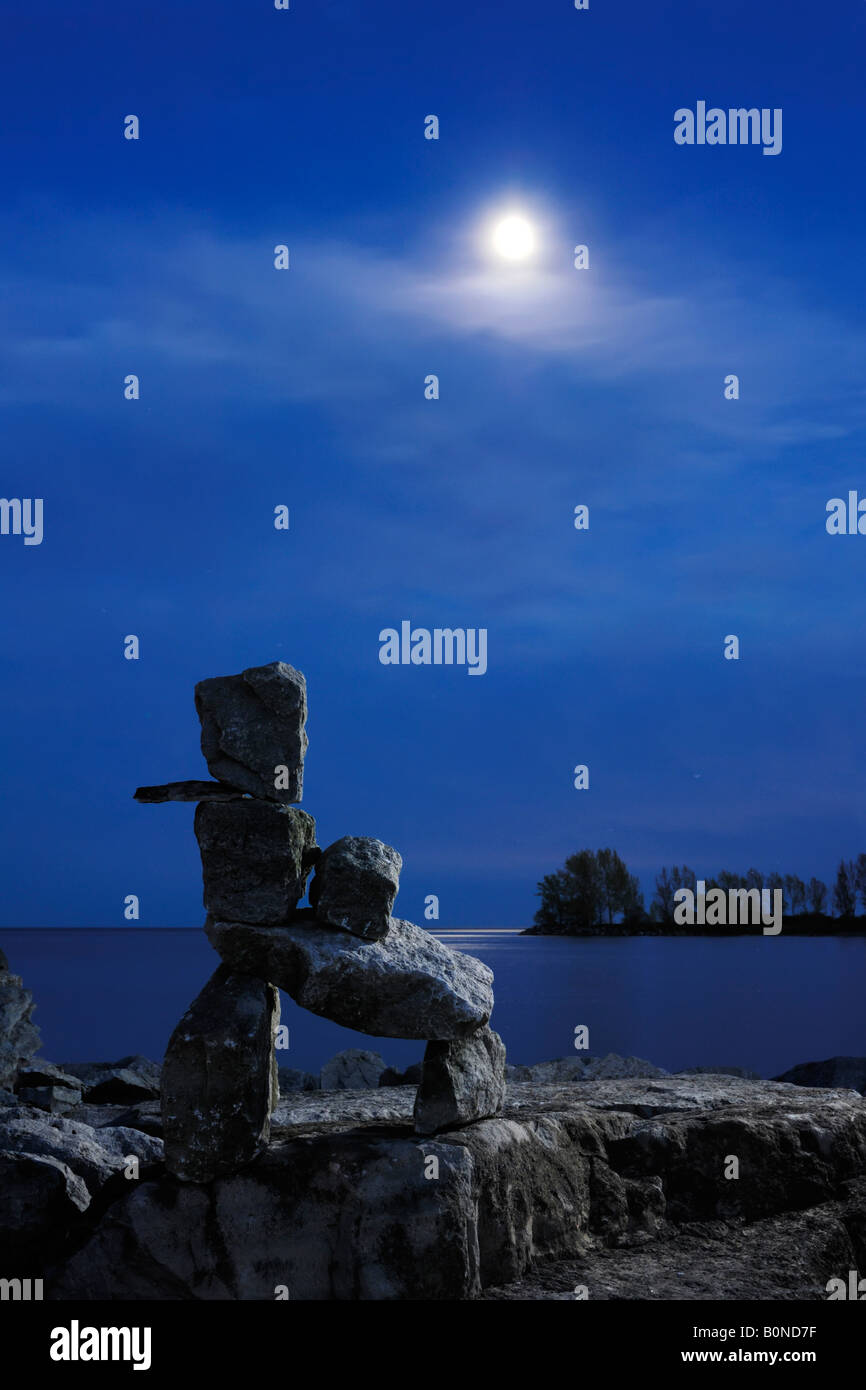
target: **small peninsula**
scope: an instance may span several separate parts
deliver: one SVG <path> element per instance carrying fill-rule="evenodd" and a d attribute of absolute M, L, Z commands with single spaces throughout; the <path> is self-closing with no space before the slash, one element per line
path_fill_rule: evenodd
<path fill-rule="evenodd" d="M 840 861 L 831 893 L 824 881 L 812 876 L 808 882 L 793 874 L 765 873 L 751 867 L 744 875 L 724 870 L 702 880 L 688 865 L 663 867 L 655 878 L 655 893 L 647 910 L 638 877 L 630 872 L 620 855 L 610 848 L 593 851 L 585 848 L 567 858 L 562 869 L 543 876 L 536 889 L 541 902 L 532 925 L 522 934 L 571 936 L 724 935 L 761 930 L 762 907 L 768 922 L 771 904 L 777 907 L 776 925 L 769 934 L 812 936 L 858 936 L 866 934 L 866 852 Z M 721 900 L 734 906 L 734 912 L 712 910 Z M 697 914 L 687 915 L 685 903 L 698 903 Z"/>

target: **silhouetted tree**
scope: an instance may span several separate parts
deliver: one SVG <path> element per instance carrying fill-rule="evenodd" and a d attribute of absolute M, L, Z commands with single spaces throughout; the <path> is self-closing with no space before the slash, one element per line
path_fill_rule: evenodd
<path fill-rule="evenodd" d="M 866 854 L 860 853 L 854 863 L 854 870 L 855 886 L 856 892 L 860 899 L 861 905 L 866 911 Z"/>
<path fill-rule="evenodd" d="M 781 890 L 782 894 L 783 914 L 785 909 L 785 886 L 783 876 L 776 871 L 767 876 L 763 887 L 771 893 Z M 771 910 L 774 906 L 775 900 L 771 896 L 770 901 Z"/>
<path fill-rule="evenodd" d="M 802 912 L 805 906 L 807 893 L 806 883 L 795 875 L 785 875 L 785 890 L 791 915 L 797 915 Z"/>
<path fill-rule="evenodd" d="M 634 932 L 647 921 L 647 914 L 644 907 L 643 897 L 640 889 L 639 882 L 636 876 L 630 875 L 633 892 L 633 898 L 623 915 L 623 925 Z"/>
<path fill-rule="evenodd" d="M 545 876 L 537 886 L 537 892 L 541 899 L 541 904 L 534 917 L 535 924 L 551 934 L 564 934 L 572 929 L 572 907 L 571 896 L 572 886 L 568 875 L 563 870 Z"/>
<path fill-rule="evenodd" d="M 854 917 L 856 910 L 856 890 L 854 880 L 854 867 L 852 863 L 843 859 L 839 865 L 833 895 L 834 907 L 838 915 L 842 918 Z"/>
<path fill-rule="evenodd" d="M 823 914 L 825 910 L 828 890 L 826 884 L 813 876 L 810 880 L 806 890 L 809 909 L 812 914 Z"/>
<path fill-rule="evenodd" d="M 654 921 L 667 921 L 673 919 L 675 886 L 672 877 L 664 866 L 655 879 L 655 895 L 650 907 L 650 914 Z"/>
<path fill-rule="evenodd" d="M 721 871 L 718 876 L 718 886 L 726 892 L 747 886 L 744 876 L 726 871 Z"/>
<path fill-rule="evenodd" d="M 645 917 L 638 879 L 629 873 L 623 861 L 615 851 L 607 849 L 594 852 L 585 849 L 568 857 L 562 870 L 545 876 L 536 888 L 542 902 L 534 917 L 535 924 L 544 931 L 555 934 L 574 934 L 589 933 L 603 920 L 611 927 L 615 917 L 620 916 L 632 924 Z"/>
<path fill-rule="evenodd" d="M 675 887 L 675 891 L 681 888 L 686 888 L 695 893 L 697 877 L 694 871 L 684 864 L 683 867 L 673 866 L 672 871 L 672 880 Z"/>
<path fill-rule="evenodd" d="M 608 925 L 611 926 L 616 915 L 632 913 L 644 907 L 638 881 L 635 876 L 630 875 L 625 864 L 617 852 L 610 849 L 602 849 L 597 852 L 596 859 L 600 876 L 602 892 L 601 908 L 603 914 L 606 913 Z"/>
<path fill-rule="evenodd" d="M 602 918 L 604 895 L 603 880 L 597 857 L 592 851 L 583 850 L 567 858 L 565 867 L 572 884 L 573 918 L 574 923 L 573 930 L 587 932 L 600 922 Z"/>
<path fill-rule="evenodd" d="M 665 924 L 673 921 L 676 894 L 683 888 L 696 892 L 696 873 L 686 865 L 663 867 L 655 879 L 655 891 L 648 919 L 639 883 L 616 851 L 607 848 L 596 851 L 582 850 L 568 857 L 562 870 L 546 875 L 536 887 L 541 903 L 534 916 L 535 925 L 543 931 L 555 934 L 590 934 L 601 925 L 609 929 L 620 919 L 627 930 L 637 930 L 649 920 Z M 796 875 L 765 874 L 751 867 L 745 876 L 726 871 L 705 880 L 707 893 L 714 887 L 726 892 L 742 889 L 782 893 L 784 914 L 795 917 L 806 911 L 816 916 L 827 913 L 828 885 L 813 876 L 807 884 Z M 866 853 L 859 854 L 855 860 L 840 860 L 832 895 L 833 908 L 840 918 L 851 919 L 856 915 L 859 901 L 866 909 Z"/>

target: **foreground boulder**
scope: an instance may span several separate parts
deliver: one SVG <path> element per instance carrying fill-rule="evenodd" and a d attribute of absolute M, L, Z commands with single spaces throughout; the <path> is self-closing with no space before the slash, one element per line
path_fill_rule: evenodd
<path fill-rule="evenodd" d="M 521 1279 L 509 1285 L 487 1288 L 481 1296 L 486 1301 L 575 1301 L 575 1289 L 583 1287 L 591 1301 L 752 1301 L 811 1302 L 828 1300 L 828 1281 L 866 1267 L 863 1241 L 858 1235 L 866 1220 L 866 1181 L 853 1181 L 842 1189 L 839 1199 L 802 1211 L 789 1212 L 748 1224 L 696 1223 L 695 1228 L 680 1226 L 674 1239 L 592 1249 L 566 1260 L 541 1261 Z"/>
<path fill-rule="evenodd" d="M 568 1288 L 584 1282 L 590 1298 L 656 1298 L 654 1270 L 667 1297 L 675 1297 L 676 1272 L 683 1271 L 685 1296 L 697 1298 L 780 1297 L 823 1297 L 826 1280 L 862 1265 L 866 1246 L 866 1185 L 861 1175 L 866 1147 L 866 1107 L 856 1095 L 710 1076 L 511 1086 L 502 1116 L 422 1139 L 411 1131 L 411 1093 L 406 1089 L 295 1095 L 268 1151 L 242 1173 L 201 1187 L 156 1180 L 132 1184 L 104 1215 L 87 1243 L 61 1265 L 46 1292 L 53 1299 L 273 1300 L 279 1288 L 293 1300 L 462 1300 L 534 1278 L 547 1267 L 581 1271 Z M 725 1155 L 739 1151 L 743 1158 L 738 1182 L 724 1177 Z"/>
<path fill-rule="evenodd" d="M 205 802 L 198 804 L 193 825 L 202 857 L 205 908 L 213 915 L 243 922 L 277 924 L 288 921 L 305 892 L 310 866 L 309 855 L 315 844 L 315 820 L 303 810 L 258 800 L 246 799 L 229 803 Z"/>
<path fill-rule="evenodd" d="M 32 1267 L 34 1272 L 41 1274 L 43 1261 L 54 1256 L 79 1224 L 81 1216 L 89 1207 L 91 1199 L 87 1186 L 66 1164 L 52 1156 L 0 1149 L 0 1246 L 6 1259 L 15 1257 L 17 1269 Z"/>
<path fill-rule="evenodd" d="M 55 1159 L 82 1180 L 91 1195 L 95 1195 L 112 1177 L 122 1173 L 130 1157 L 135 1157 L 142 1166 L 161 1162 L 163 1151 L 160 1140 L 130 1129 L 118 1127 L 96 1131 L 92 1127 L 64 1117 L 49 1115 L 25 1105 L 0 1109 L 0 1150 Z"/>
<path fill-rule="evenodd" d="M 853 1178 L 866 1169 L 866 1109 L 853 1092 L 826 1092 L 800 1091 L 811 1098 L 805 1104 L 796 1100 L 797 1088 L 786 1088 L 774 1105 L 720 1106 L 708 1114 L 685 1108 L 674 1114 L 644 1119 L 609 1147 L 610 1162 L 619 1174 L 633 1178 L 663 1174 L 668 1216 L 675 1221 L 715 1220 L 759 1220 L 787 1209 L 810 1207 L 833 1198 L 840 1178 Z M 723 1179 L 728 1156 L 736 1156 L 740 1168 L 737 1180 Z M 767 1083 L 752 1083 L 758 1095 L 772 1096 Z"/>
<path fill-rule="evenodd" d="M 398 852 L 378 839 L 348 836 L 340 839 L 323 851 L 316 864 L 315 875 L 310 886 L 310 901 L 320 921 L 345 930 L 361 938 L 375 940 L 384 937 L 389 929 L 392 908 L 398 890 L 402 859 Z"/>
<path fill-rule="evenodd" d="M 422 1075 L 415 1102 L 414 1121 L 416 1132 L 426 1135 L 500 1114 L 505 1093 L 505 1046 L 497 1033 L 486 1025 L 467 1038 L 450 1041 L 435 1041 L 428 1043 L 422 1067 Z"/>
<path fill-rule="evenodd" d="M 25 989 L 21 978 L 5 968 L 0 968 L 0 1088 L 11 1089 L 21 1067 L 27 1064 L 40 1047 L 41 1041 L 39 1030 L 30 1020 L 34 1007 L 32 993 Z M 4 955 L 0 967 L 4 967 L 7 961 Z"/>
<path fill-rule="evenodd" d="M 866 1092 L 866 1057 L 837 1056 L 822 1061 L 799 1064 L 776 1078 L 775 1080 L 808 1087 L 823 1087 L 853 1089 L 861 1093 Z"/>
<path fill-rule="evenodd" d="M 270 1129 L 270 1114 L 279 1097 L 273 1035 L 279 1022 L 279 995 L 271 985 L 247 976 L 235 975 L 224 966 L 218 968 L 179 1022 L 170 1039 L 163 1068 L 162 1111 L 165 1160 L 168 1171 L 184 1181 L 202 1183 L 245 1166 L 267 1145 Z"/>
<path fill-rule="evenodd" d="M 245 670 L 242 674 L 205 680 L 195 686 L 195 701 L 202 727 L 201 748 L 213 778 L 260 798 L 288 804 L 303 800 L 303 766 L 307 745 L 305 726 L 307 714 L 306 684 L 303 675 L 285 663 L 277 662 Z"/>
<path fill-rule="evenodd" d="M 58 1257 L 67 1243 L 87 1236 L 87 1222 L 93 1219 L 92 1199 L 98 1195 L 103 1199 L 114 1188 L 115 1197 L 134 1184 L 124 1179 L 131 1172 L 143 1179 L 155 1170 L 163 1155 L 161 1142 L 131 1130 L 115 1128 L 106 1135 L 98 1134 L 86 1125 L 44 1113 L 29 1106 L 19 1105 L 0 1108 L 0 1249 L 7 1258 L 14 1257 L 16 1274 L 42 1276 L 47 1263 Z"/>
<path fill-rule="evenodd" d="M 106 1214 L 89 1243 L 60 1272 L 48 1296 L 61 1299 L 175 1298 L 273 1300 L 279 1287 L 293 1299 L 393 1300 L 466 1298 L 477 1294 L 483 1283 L 524 1272 L 533 1248 L 567 1253 L 590 1210 L 587 1165 L 580 1155 L 583 1144 L 599 1147 L 606 1120 L 597 1118 L 571 1132 L 555 1117 L 537 1117 L 532 1125 L 494 1119 L 423 1142 L 411 1135 L 335 1131 L 276 1142 L 241 1176 L 222 1179 L 204 1188 L 144 1182 Z M 366 1093 L 381 1099 L 383 1090 Z"/>
<path fill-rule="evenodd" d="M 465 1036 L 488 1021 L 493 1005 L 492 972 L 477 959 L 446 947 L 432 935 L 411 923 L 393 918 L 386 938 L 368 942 L 304 918 L 281 929 L 209 920 L 205 929 L 212 945 L 232 970 L 275 983 L 303 1007 L 346 1027 L 375 1036 L 421 1039 L 447 1039 Z"/>

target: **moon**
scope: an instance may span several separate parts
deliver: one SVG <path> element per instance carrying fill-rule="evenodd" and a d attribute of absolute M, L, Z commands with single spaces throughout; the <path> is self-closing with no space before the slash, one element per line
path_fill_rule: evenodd
<path fill-rule="evenodd" d="M 508 261 L 519 261 L 527 259 L 536 248 L 536 235 L 532 224 L 524 217 L 517 213 L 512 213 L 498 221 L 493 232 L 493 247 L 499 255 Z"/>

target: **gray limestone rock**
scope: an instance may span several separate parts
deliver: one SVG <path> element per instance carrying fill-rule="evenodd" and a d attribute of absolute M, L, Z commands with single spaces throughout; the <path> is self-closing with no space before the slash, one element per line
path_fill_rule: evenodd
<path fill-rule="evenodd" d="M 34 1260 L 41 1273 L 42 1261 L 59 1250 L 70 1230 L 78 1224 L 81 1214 L 89 1208 L 91 1198 L 86 1185 L 66 1164 L 54 1156 L 0 1149 L 0 1245 L 3 1251 L 6 1276 L 13 1270 L 8 1261 Z"/>
<path fill-rule="evenodd" d="M 600 1058 L 587 1057 L 584 1075 L 584 1080 L 606 1080 L 655 1077 L 662 1077 L 668 1074 L 665 1070 L 644 1059 L 635 1057 L 623 1057 L 615 1053 L 610 1053 Z"/>
<path fill-rule="evenodd" d="M 378 1053 L 359 1049 L 348 1049 L 331 1058 L 320 1070 L 320 1089 L 327 1091 L 357 1090 L 378 1087 L 380 1078 L 385 1069 L 384 1059 Z"/>
<path fill-rule="evenodd" d="M 51 1085 L 21 1087 L 19 1083 L 17 1094 L 21 1102 L 54 1114 L 66 1114 L 76 1109 L 81 1104 L 81 1092 L 71 1090 L 67 1087 Z"/>
<path fill-rule="evenodd" d="M 585 1078 L 586 1061 L 577 1055 L 529 1065 L 506 1065 L 506 1077 L 509 1082 L 531 1082 L 543 1084 L 565 1084 L 579 1082 Z"/>
<path fill-rule="evenodd" d="M 161 1065 L 143 1056 L 131 1055 L 114 1062 L 65 1062 L 60 1064 L 61 1070 L 80 1080 L 83 1090 L 83 1099 L 89 1104 L 129 1104 L 159 1098 Z"/>
<path fill-rule="evenodd" d="M 99 1191 L 111 1177 L 123 1171 L 130 1155 L 136 1157 L 142 1165 L 159 1163 L 162 1158 L 162 1145 L 159 1140 L 134 1130 L 116 1127 L 102 1130 L 60 1116 L 47 1114 L 24 1105 L 0 1110 L 0 1150 L 53 1158 L 64 1164 L 84 1182 L 92 1196 Z"/>
<path fill-rule="evenodd" d="M 64 1114 L 80 1105 L 82 1098 L 82 1083 L 75 1077 L 68 1074 L 45 1060 L 35 1060 L 19 1070 L 15 1090 L 20 1102 L 57 1114 Z"/>
<path fill-rule="evenodd" d="M 466 1039 L 428 1042 L 423 1063 L 421 1080 L 415 1100 L 414 1122 L 416 1133 L 428 1134 L 496 1116 L 501 1112 L 505 1093 L 505 1046 L 497 1033 L 485 1025 Z"/>
<path fill-rule="evenodd" d="M 103 1215 L 88 1241 L 71 1250 L 48 1294 L 55 1299 L 271 1300 L 281 1284 L 293 1300 L 452 1300 L 474 1298 L 486 1287 L 500 1297 L 534 1296 L 505 1289 L 567 1261 L 556 1295 L 574 1301 L 574 1285 L 587 1284 L 590 1298 L 824 1299 L 826 1280 L 862 1265 L 866 1228 L 866 1109 L 859 1095 L 717 1076 L 677 1077 L 509 1087 L 503 1114 L 425 1139 L 412 1133 L 410 1089 L 299 1094 L 285 1112 L 268 1152 L 242 1174 L 197 1187 L 158 1178 L 131 1184 Z M 739 1182 L 725 1181 L 721 1157 L 735 1151 L 745 1157 Z"/>
<path fill-rule="evenodd" d="M 198 683 L 195 688 L 196 708 L 202 725 L 201 748 L 212 776 L 251 795 L 285 804 L 301 802 L 303 790 L 303 765 L 308 742 L 305 727 L 307 712 L 306 684 L 302 674 L 281 661 L 248 669 L 238 675 L 212 678 Z M 286 773 L 277 773 L 276 768 L 286 768 Z"/>
<path fill-rule="evenodd" d="M 163 1070 L 162 1112 L 166 1167 L 173 1175 L 187 1182 L 208 1183 L 218 1176 L 233 1173 L 250 1163 L 267 1145 L 270 1129 L 270 1114 L 278 1098 L 274 1036 L 279 1020 L 279 995 L 274 987 L 250 976 L 233 974 L 226 966 L 218 968 L 177 1025 L 168 1044 Z"/>
<path fill-rule="evenodd" d="M 866 1093 L 866 1057 L 844 1056 L 836 1056 L 825 1060 L 799 1064 L 774 1079 L 778 1081 L 808 1087 L 821 1087 L 853 1089 L 861 1093 Z"/>
<path fill-rule="evenodd" d="M 768 1322 L 781 1323 L 786 1309 L 774 1314 L 769 1302 L 802 1306 L 827 1301 L 827 1279 L 862 1265 L 848 1232 L 857 1215 L 855 1200 L 774 1216 L 748 1225 L 699 1223 L 677 1229 L 675 1239 L 641 1240 L 620 1236 L 619 1249 L 602 1247 L 580 1252 L 566 1261 L 540 1261 L 515 1284 L 484 1290 L 483 1301 L 574 1301 L 576 1285 L 586 1288 L 591 1302 L 615 1300 L 619 1310 L 633 1302 L 693 1302 L 751 1301 L 766 1308 Z M 859 1213 L 866 1211 L 866 1193 L 859 1198 Z"/>
<path fill-rule="evenodd" d="M 348 1128 L 359 1129 L 368 1126 L 379 1128 L 396 1125 L 410 1134 L 415 1090 L 409 1086 L 379 1087 L 356 1090 L 294 1092 L 282 1097 L 272 1119 L 272 1143 L 281 1141 L 286 1135 L 301 1132 L 341 1131 Z"/>
<path fill-rule="evenodd" d="M 446 1039 L 465 1036 L 486 1023 L 493 1007 L 492 972 L 476 958 L 451 949 L 414 924 L 394 918 L 384 939 L 369 942 L 303 918 L 286 927 L 263 927 L 209 920 L 204 928 L 212 945 L 231 969 L 273 982 L 303 1007 L 344 1026 L 379 1037 Z"/>
<path fill-rule="evenodd" d="M 318 1074 L 310 1073 L 300 1069 L 278 1066 L 278 1084 L 281 1097 L 320 1089 L 320 1079 Z"/>
<path fill-rule="evenodd" d="M 506 1066 L 506 1077 L 511 1082 L 532 1082 L 544 1084 L 559 1084 L 574 1082 L 667 1076 L 667 1072 L 644 1059 L 609 1053 L 602 1057 L 580 1056 L 569 1056 L 527 1066 Z"/>
<path fill-rule="evenodd" d="M 703 1065 L 695 1067 L 681 1069 L 677 1074 L 686 1076 L 691 1075 L 710 1075 L 731 1076 L 751 1080 L 761 1080 L 760 1074 L 754 1070 L 738 1066 L 723 1066 Z"/>
<path fill-rule="evenodd" d="M 310 901 L 319 920 L 365 939 L 380 939 L 388 932 L 394 900 L 398 890 L 402 859 L 397 851 L 375 838 L 345 836 L 323 851 L 316 865 L 315 874 L 310 886 Z"/>
<path fill-rule="evenodd" d="M 20 1068 L 27 1064 L 40 1047 L 41 1041 L 39 1029 L 30 1021 L 34 1006 L 31 992 L 25 989 L 21 977 L 3 969 L 0 973 L 0 1088 L 12 1088 Z"/>
<path fill-rule="evenodd" d="M 57 1086 L 81 1091 L 83 1083 L 79 1077 L 68 1072 L 43 1058 L 35 1058 L 19 1070 L 16 1090 L 30 1086 Z"/>
<path fill-rule="evenodd" d="M 423 1062 L 417 1062 L 410 1065 L 403 1070 L 387 1067 L 380 1077 L 378 1083 L 380 1087 L 419 1086 L 421 1079 Z"/>
<path fill-rule="evenodd" d="M 835 1197 L 840 1180 L 862 1174 L 866 1165 L 866 1109 L 856 1092 L 837 1090 L 821 1091 L 776 1084 L 706 1076 L 698 1079 L 697 1096 L 703 1091 L 714 1094 L 717 1104 L 711 1111 L 690 1108 L 644 1118 L 608 1147 L 608 1163 L 625 1178 L 663 1175 L 668 1218 L 673 1221 L 735 1220 L 755 1221 L 793 1207 L 813 1206 Z M 739 1181 L 719 1180 L 719 1154 L 737 1156 L 740 1166 Z M 683 1080 L 673 1077 L 670 1096 L 683 1091 Z M 660 1095 L 668 1080 L 649 1083 Z M 724 1096 L 730 1097 L 727 1104 L 717 1102 Z M 624 1081 L 607 1085 L 625 1087 Z"/>
<path fill-rule="evenodd" d="M 309 853 L 315 844 L 315 820 L 303 810 L 258 800 L 247 799 L 227 804 L 203 802 L 196 809 L 194 826 L 202 857 L 205 908 L 212 915 L 242 922 L 276 925 L 287 921 L 304 895 L 309 871 Z"/>
<path fill-rule="evenodd" d="M 121 1127 L 138 1131 L 161 1139 L 163 1133 L 160 1101 L 141 1101 L 132 1106 L 108 1104 L 95 1105 L 83 1104 L 76 1109 L 74 1119 L 97 1129 Z"/>

